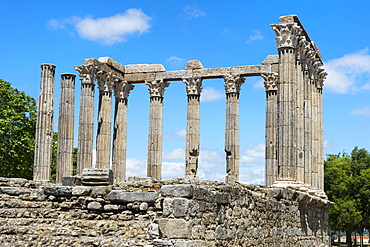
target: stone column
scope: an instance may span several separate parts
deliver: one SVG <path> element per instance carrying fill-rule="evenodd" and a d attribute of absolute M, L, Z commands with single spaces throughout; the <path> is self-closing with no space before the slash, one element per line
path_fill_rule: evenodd
<path fill-rule="evenodd" d="M 36 126 L 35 147 L 34 162 L 34 166 L 33 177 L 34 181 L 50 181 L 50 168 L 52 157 L 53 126 L 54 102 L 54 87 L 55 69 L 55 65 L 49 64 L 41 64 L 41 92 L 38 99 L 38 113 Z"/>
<path fill-rule="evenodd" d="M 226 98 L 226 116 L 225 139 L 226 165 L 226 183 L 239 182 L 239 159 L 240 149 L 239 112 L 239 97 L 241 86 L 244 82 L 246 80 L 238 75 L 236 76 L 229 75 L 224 77 L 225 84 Z"/>
<path fill-rule="evenodd" d="M 266 104 L 265 143 L 265 174 L 266 186 L 270 186 L 276 181 L 277 177 L 277 122 L 277 116 L 278 112 L 277 105 L 277 93 L 278 73 L 261 74 L 264 79 L 264 83 L 266 94 Z"/>
<path fill-rule="evenodd" d="M 187 106 L 187 118 L 186 141 L 186 151 L 185 158 L 186 162 L 185 173 L 185 177 L 189 179 L 198 179 L 198 163 L 200 143 L 200 96 L 202 88 L 202 78 L 189 78 L 187 79 L 183 79 L 183 81 L 186 85 L 188 105 Z"/>
<path fill-rule="evenodd" d="M 93 148 L 94 122 L 94 94 L 96 75 L 96 70 L 94 66 L 89 66 L 83 65 L 81 66 L 75 66 L 75 68 L 80 74 L 81 85 L 80 102 L 79 118 L 78 141 L 77 170 L 77 174 L 81 174 L 84 168 L 92 168 Z"/>
<path fill-rule="evenodd" d="M 101 169 L 110 169 L 111 138 L 111 134 L 112 128 L 111 129 L 112 97 L 112 74 L 104 71 L 99 71 L 97 74 L 98 85 L 99 91 L 98 116 L 97 138 L 96 141 L 96 168 Z"/>
<path fill-rule="evenodd" d="M 126 175 L 126 155 L 127 133 L 127 107 L 129 92 L 135 87 L 125 81 L 116 81 L 113 86 L 115 98 L 114 126 L 113 143 L 113 156 L 112 167 L 114 179 L 114 183 L 124 182 Z"/>
<path fill-rule="evenodd" d="M 163 120 L 163 97 L 165 89 L 170 84 L 162 80 L 155 80 L 153 81 L 146 81 L 145 83 L 150 88 L 148 88 L 150 95 L 150 111 L 149 122 L 148 145 L 147 172 L 147 176 L 159 179 L 161 178 L 162 164 L 162 136 L 163 132 L 162 128 Z"/>
<path fill-rule="evenodd" d="M 294 21 L 293 17 L 289 18 L 284 17 L 280 19 L 280 24 L 271 25 L 277 36 L 276 40 L 278 45 L 279 59 L 279 73 L 278 96 L 278 136 L 277 147 L 278 175 L 276 183 L 283 185 L 297 183 L 297 128 L 297 117 L 296 110 L 297 106 L 296 97 L 296 77 L 297 73 L 296 62 L 296 50 L 297 40 L 302 30 Z"/>
<path fill-rule="evenodd" d="M 326 78 L 327 74 L 325 70 L 321 68 L 319 68 L 318 73 L 318 78 L 316 88 L 317 86 L 318 102 L 318 117 L 319 139 L 319 147 L 318 168 L 318 188 L 320 191 L 324 191 L 324 140 L 323 121 L 322 100 L 322 92 L 324 81 Z"/>
<path fill-rule="evenodd" d="M 73 155 L 74 133 L 74 111 L 75 103 L 74 105 L 75 89 L 75 79 L 76 75 L 72 74 L 61 74 L 61 85 L 60 96 L 59 109 L 58 132 L 58 141 L 56 175 L 56 182 L 61 184 L 63 176 L 73 176 Z"/>

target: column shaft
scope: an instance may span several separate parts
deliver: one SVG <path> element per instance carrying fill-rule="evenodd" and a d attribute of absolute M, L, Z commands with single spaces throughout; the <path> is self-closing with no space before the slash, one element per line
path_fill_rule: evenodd
<path fill-rule="evenodd" d="M 296 138 L 296 125 L 297 121 L 296 110 L 296 87 L 295 80 L 296 72 L 295 49 L 289 47 L 279 48 L 280 61 L 279 66 L 279 74 L 280 78 L 279 82 L 278 105 L 278 141 L 277 145 L 278 155 L 278 179 L 282 181 L 296 181 L 296 145 L 297 147 Z"/>
<path fill-rule="evenodd" d="M 186 163 L 185 170 L 185 177 L 189 179 L 198 179 L 198 161 L 200 150 L 199 151 L 200 145 L 200 95 L 202 87 L 201 84 L 202 81 L 201 78 L 192 78 L 188 79 L 182 79 L 186 85 L 188 105 L 187 106 L 187 118 L 186 141 L 186 148 L 185 159 Z"/>
<path fill-rule="evenodd" d="M 83 65 L 81 66 L 76 66 L 75 69 L 80 72 L 81 84 L 80 103 L 79 118 L 78 141 L 77 169 L 77 174 L 81 174 L 83 169 L 92 167 L 93 149 L 94 122 L 94 99 L 95 79 L 96 77 L 94 68 L 91 66 L 87 66 Z"/>
<path fill-rule="evenodd" d="M 226 165 L 226 172 L 227 174 L 225 179 L 227 183 L 235 182 L 239 181 L 239 167 L 240 145 L 239 115 L 239 101 L 240 87 L 244 82 L 244 78 L 237 76 L 225 76 L 226 105 L 226 116 L 225 139 Z"/>
<path fill-rule="evenodd" d="M 34 164 L 33 179 L 36 181 L 50 181 L 50 168 L 52 157 L 53 126 L 54 104 L 54 85 L 55 69 L 55 65 L 47 64 L 41 64 L 41 92 L 38 99 L 38 113 L 36 126 L 35 147 Z"/>
<path fill-rule="evenodd" d="M 59 109 L 58 132 L 58 147 L 57 156 L 56 179 L 56 183 L 61 183 L 64 176 L 73 176 L 73 153 L 74 131 L 74 111 L 75 81 L 75 74 L 61 74 L 61 83 L 60 98 Z"/>
<path fill-rule="evenodd" d="M 98 117 L 97 139 L 96 142 L 96 168 L 101 169 L 109 169 L 110 167 L 111 139 L 111 134 L 112 128 L 111 124 L 112 104 L 112 94 L 110 76 L 108 73 L 103 73 L 98 76 L 99 92 Z"/>
<path fill-rule="evenodd" d="M 305 102 L 304 98 L 305 94 L 304 92 L 305 90 L 304 75 L 302 70 L 302 66 L 301 59 L 299 58 L 296 65 L 297 70 L 296 79 L 296 107 L 296 118 L 297 132 L 296 136 L 297 140 L 296 159 L 297 159 L 296 181 L 299 183 L 304 184 L 304 170 L 305 168 L 304 157 L 305 139 L 304 141 L 305 131 Z"/>
<path fill-rule="evenodd" d="M 127 134 L 127 113 L 128 95 L 130 90 L 134 87 L 126 82 L 116 82 L 114 86 L 115 96 L 116 99 L 115 104 L 114 123 L 113 146 L 113 156 L 112 167 L 114 179 L 114 183 L 124 182 L 126 175 L 126 156 Z"/>
<path fill-rule="evenodd" d="M 265 88 L 266 90 L 266 118 L 265 141 L 265 174 L 266 186 L 270 186 L 276 181 L 277 177 L 277 146 L 276 148 L 277 140 L 277 117 L 278 113 L 277 104 L 277 91 L 278 73 L 270 73 L 268 74 L 263 74 Z"/>
<path fill-rule="evenodd" d="M 163 98 L 164 92 L 166 87 L 170 84 L 161 80 L 156 80 L 154 81 L 147 81 L 146 83 L 149 87 L 148 89 L 150 93 L 150 109 L 149 122 L 148 145 L 147 170 L 147 177 L 153 177 L 157 179 L 161 179 L 162 165 L 162 152 L 163 116 Z"/>

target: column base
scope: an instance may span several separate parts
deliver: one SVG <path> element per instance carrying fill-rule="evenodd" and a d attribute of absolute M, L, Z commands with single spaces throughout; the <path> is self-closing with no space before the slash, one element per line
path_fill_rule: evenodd
<path fill-rule="evenodd" d="M 227 175 L 225 178 L 225 183 L 230 183 L 239 182 L 238 176 L 234 175 Z"/>
<path fill-rule="evenodd" d="M 198 175 L 186 175 L 185 178 L 190 180 L 194 180 L 198 181 L 199 179 Z"/>
<path fill-rule="evenodd" d="M 276 181 L 270 186 L 273 187 L 288 188 L 304 192 L 308 193 L 311 195 L 319 197 L 323 199 L 328 199 L 326 194 L 324 191 L 316 189 L 312 189 L 311 186 L 308 185 L 301 182 L 291 181 Z"/>

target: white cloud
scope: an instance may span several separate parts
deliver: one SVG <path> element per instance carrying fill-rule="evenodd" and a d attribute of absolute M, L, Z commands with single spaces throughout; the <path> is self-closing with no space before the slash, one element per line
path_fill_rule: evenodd
<path fill-rule="evenodd" d="M 134 176 L 139 176 L 146 177 L 147 168 L 146 165 L 146 161 L 144 160 L 139 159 L 135 158 L 127 158 L 126 165 L 126 171 L 127 177 Z"/>
<path fill-rule="evenodd" d="M 118 43 L 125 42 L 126 35 L 137 34 L 139 35 L 148 31 L 151 27 L 150 23 L 151 18 L 144 13 L 139 9 L 132 9 L 127 9 L 124 13 L 120 13 L 113 16 L 102 18 L 98 18 L 88 17 L 84 18 L 74 17 L 67 18 L 60 20 L 52 19 L 48 21 L 47 26 L 52 29 L 65 29 L 69 25 L 74 26 L 79 36 L 85 39 L 99 42 L 106 45 L 112 45 Z"/>
<path fill-rule="evenodd" d="M 185 163 L 183 162 L 163 162 L 162 169 L 162 175 L 163 179 L 172 179 L 184 177 L 185 173 Z"/>
<path fill-rule="evenodd" d="M 185 18 L 188 19 L 194 19 L 199 17 L 207 15 L 206 14 L 206 13 L 198 8 L 196 4 L 192 4 L 194 5 L 189 5 L 184 7 L 183 12 Z"/>
<path fill-rule="evenodd" d="M 164 138 L 182 138 L 186 137 L 186 129 L 182 129 L 178 130 L 173 131 L 175 132 L 164 133 Z"/>
<path fill-rule="evenodd" d="M 356 109 L 351 112 L 352 115 L 359 115 L 367 117 L 370 117 L 370 108 L 368 107 L 364 107 L 366 108 L 360 108 Z"/>
<path fill-rule="evenodd" d="M 200 150 L 199 161 L 199 165 L 202 167 L 210 168 L 215 167 L 221 164 L 224 164 L 225 162 L 225 155 L 221 153 L 218 151 Z"/>
<path fill-rule="evenodd" d="M 329 141 L 325 140 L 324 141 L 324 148 L 332 148 L 331 143 Z"/>
<path fill-rule="evenodd" d="M 325 63 L 324 67 L 328 73 L 327 78 L 325 82 L 325 88 L 332 92 L 337 93 L 353 93 L 358 91 L 362 89 L 370 89 L 370 56 L 368 53 L 368 48 L 352 53 L 344 55 L 343 57 L 332 59 Z"/>
<path fill-rule="evenodd" d="M 223 99 L 225 97 L 225 93 L 221 92 L 221 91 L 211 87 L 207 87 L 203 89 L 201 95 L 201 102 L 206 102 L 215 101 L 221 99 Z"/>
<path fill-rule="evenodd" d="M 172 56 L 166 60 L 166 62 L 172 70 L 173 69 L 184 69 L 184 68 L 186 64 L 186 59 L 175 56 Z"/>
<path fill-rule="evenodd" d="M 255 41 L 259 40 L 263 40 L 264 39 L 261 31 L 257 29 L 254 29 L 251 33 L 251 34 L 248 38 L 246 42 L 248 44 L 250 44 Z"/>
<path fill-rule="evenodd" d="M 182 159 L 182 161 L 185 157 L 185 153 L 184 149 L 178 148 L 180 149 L 175 149 L 170 152 L 163 152 L 163 159 Z"/>
<path fill-rule="evenodd" d="M 241 163 L 250 164 L 264 164 L 265 152 L 265 145 L 261 143 L 262 144 L 254 145 L 249 147 L 245 150 L 241 152 L 241 157 L 240 161 Z"/>
<path fill-rule="evenodd" d="M 249 147 L 245 150 L 241 152 L 240 167 L 240 182 L 248 184 L 264 184 L 264 170 L 265 172 L 264 163 L 264 144 L 257 144 Z M 225 181 L 226 171 L 226 160 L 224 151 L 214 150 L 208 150 L 202 149 L 200 151 L 198 171 L 198 175 L 200 179 L 203 179 L 217 181 Z M 185 163 L 184 159 L 185 153 L 184 149 L 179 148 L 171 151 L 163 153 L 162 174 L 163 179 L 168 179 L 181 178 L 185 177 Z M 146 166 L 146 160 L 144 160 L 133 158 L 127 158 L 127 177 L 132 176 L 146 176 L 147 167 Z M 176 160 L 176 162 L 170 161 L 167 160 Z"/>
<path fill-rule="evenodd" d="M 257 79 L 253 85 L 254 88 L 259 89 L 265 89 L 264 84 L 264 80 L 262 78 L 258 78 L 260 79 Z"/>

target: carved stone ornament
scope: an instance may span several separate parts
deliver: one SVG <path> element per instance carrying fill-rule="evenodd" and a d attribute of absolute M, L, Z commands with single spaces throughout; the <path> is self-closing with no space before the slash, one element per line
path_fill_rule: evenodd
<path fill-rule="evenodd" d="M 203 90 L 202 83 L 202 79 L 200 78 L 185 78 L 187 79 L 183 79 L 183 81 L 186 85 L 186 89 L 188 97 L 190 95 L 200 95 L 202 88 Z"/>
<path fill-rule="evenodd" d="M 116 99 L 127 100 L 130 92 L 134 87 L 134 85 L 130 84 L 126 81 L 118 81 L 113 84 L 114 93 Z"/>
<path fill-rule="evenodd" d="M 295 48 L 297 45 L 300 36 L 302 32 L 302 28 L 295 23 L 290 23 L 288 24 L 273 24 L 271 25 L 273 30 L 277 36 L 276 39 L 276 43 L 277 41 L 278 48 L 286 47 L 290 47 Z"/>
<path fill-rule="evenodd" d="M 264 78 L 264 82 L 265 90 L 268 91 L 275 91 L 277 90 L 277 86 L 278 78 L 279 78 L 278 73 L 268 73 L 266 74 L 262 74 L 260 75 Z"/>
<path fill-rule="evenodd" d="M 100 71 L 97 72 L 97 78 L 99 91 L 106 93 L 110 93 L 112 91 L 112 87 L 115 81 L 117 81 L 117 80 L 113 73 L 100 70 Z"/>
<path fill-rule="evenodd" d="M 95 66 L 89 65 L 83 65 L 79 66 L 75 66 L 75 70 L 79 72 L 80 76 L 81 83 L 84 84 L 94 84 L 96 79 L 96 70 Z"/>
<path fill-rule="evenodd" d="M 317 83 L 317 88 L 323 88 L 324 82 L 328 74 L 323 68 L 319 68 L 318 70 Z"/>
<path fill-rule="evenodd" d="M 229 94 L 234 93 L 239 94 L 239 93 L 241 89 L 241 85 L 245 82 L 245 78 L 241 77 L 239 76 L 241 75 L 228 75 L 223 77 L 225 82 L 224 86 L 225 88 L 226 94 Z"/>
<path fill-rule="evenodd" d="M 155 80 L 153 81 L 146 81 L 145 84 L 148 85 L 148 89 L 150 94 L 150 97 L 163 97 L 164 95 L 165 88 L 169 86 L 169 83 L 162 80 Z"/>

